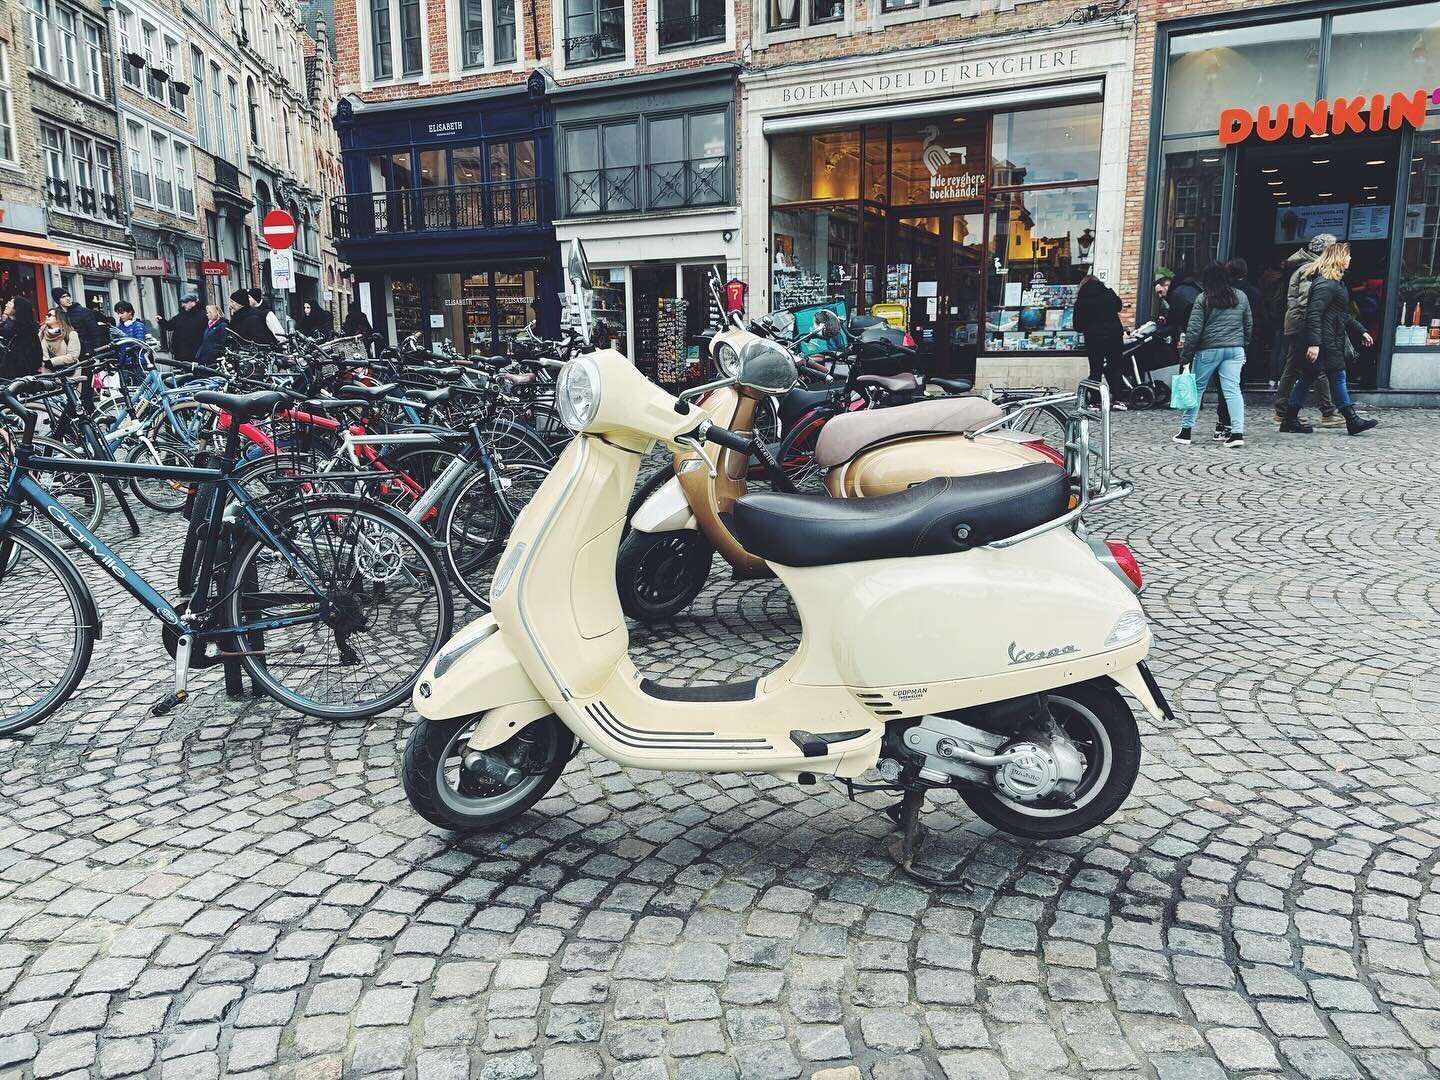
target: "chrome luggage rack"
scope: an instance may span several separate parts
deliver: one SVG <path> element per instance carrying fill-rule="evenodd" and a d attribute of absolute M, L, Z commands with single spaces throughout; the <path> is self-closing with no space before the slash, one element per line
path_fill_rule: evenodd
<path fill-rule="evenodd" d="M 1074 504 L 1065 514 L 1013 536 L 988 543 L 985 547 L 999 549 L 1010 547 L 1057 528 L 1068 527 L 1083 539 L 1085 535 L 1084 516 L 1088 511 L 1125 498 L 1133 492 L 1133 484 L 1113 477 L 1110 453 L 1111 398 L 1108 387 L 1103 381 L 1083 380 L 1074 393 L 1047 394 L 1029 399 L 995 420 L 964 435 L 969 439 L 1012 424 L 1021 416 L 1042 406 L 1057 405 L 1066 407 L 1068 420 L 1064 451 L 1065 467 L 1070 479 Z M 1098 426 L 1098 439 L 1092 439 L 1092 424 Z"/>

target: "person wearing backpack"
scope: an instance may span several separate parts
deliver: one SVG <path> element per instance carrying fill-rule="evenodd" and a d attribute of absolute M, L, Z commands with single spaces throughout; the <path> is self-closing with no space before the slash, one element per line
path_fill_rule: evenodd
<path fill-rule="evenodd" d="M 1309 292 L 1316 279 L 1316 267 L 1321 255 L 1337 242 L 1337 237 L 1327 233 L 1319 233 L 1292 255 L 1285 263 L 1290 272 L 1283 329 L 1287 351 L 1285 366 L 1276 388 L 1274 422 L 1282 423 L 1293 387 L 1309 366 L 1305 358 L 1306 346 L 1303 341 Z M 1338 427 L 1346 422 L 1335 407 L 1328 373 L 1322 370 L 1313 380 L 1317 400 L 1322 414 L 1321 427 Z"/>
<path fill-rule="evenodd" d="M 1223 400 L 1228 403 L 1230 427 L 1223 440 L 1226 449 L 1244 448 L 1244 407 L 1239 378 L 1245 362 L 1245 350 L 1253 335 L 1253 316 L 1246 296 L 1232 286 L 1229 272 L 1224 264 L 1215 261 L 1205 268 L 1201 277 L 1202 293 L 1192 306 L 1185 330 L 1182 365 L 1193 364 L 1196 383 L 1196 404 L 1182 412 L 1182 429 L 1172 440 L 1179 445 L 1189 446 L 1192 441 L 1192 429 L 1211 378 L 1218 374 Z"/>

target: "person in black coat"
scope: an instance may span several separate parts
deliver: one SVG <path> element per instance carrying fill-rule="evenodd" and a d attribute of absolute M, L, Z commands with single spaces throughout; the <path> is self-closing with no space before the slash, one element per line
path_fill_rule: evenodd
<path fill-rule="evenodd" d="M 296 321 L 297 329 L 306 336 L 323 340 L 330 338 L 334 333 L 334 325 L 332 315 L 309 299 L 302 302 L 302 313 Z"/>
<path fill-rule="evenodd" d="M 1109 384 L 1114 409 L 1122 410 L 1126 407 L 1119 399 L 1124 389 L 1120 377 L 1124 332 L 1119 316 L 1122 305 L 1117 294 L 1094 276 L 1086 276 L 1079 285 L 1073 312 L 1074 330 L 1083 334 L 1089 365 L 1089 379 L 1098 381 L 1102 376 Z"/>
<path fill-rule="evenodd" d="M 40 338 L 40 328 L 32 303 L 28 298 L 17 296 L 6 303 L 3 314 L 7 338 L 5 348 L 0 354 L 0 376 L 8 380 L 35 374 L 41 371 L 43 354 Z"/>
<path fill-rule="evenodd" d="M 1298 421 L 1298 413 L 1312 384 L 1322 372 L 1328 377 L 1334 401 L 1339 407 L 1350 435 L 1357 435 L 1377 426 L 1378 420 L 1359 417 L 1348 391 L 1346 367 L 1353 350 L 1351 333 L 1360 338 L 1367 347 L 1373 345 L 1373 339 L 1363 325 L 1350 314 L 1350 294 L 1342 279 L 1351 262 L 1349 243 L 1337 242 L 1326 249 L 1315 262 L 1315 279 L 1308 292 L 1302 335 L 1304 367 L 1289 397 L 1279 431 L 1310 433 L 1314 428 Z"/>
<path fill-rule="evenodd" d="M 198 296 L 193 293 L 188 293 L 180 298 L 181 311 L 172 318 L 161 317 L 157 320 L 160 327 L 170 333 L 170 350 L 175 361 L 185 363 L 195 362 L 201 340 L 205 332 L 207 320 L 205 309 L 198 304 Z"/>
<path fill-rule="evenodd" d="M 98 349 L 106 347 L 110 342 L 109 326 L 103 326 L 94 312 L 89 307 L 76 303 L 69 289 L 61 287 L 52 291 L 52 299 L 56 306 L 61 308 L 70 324 L 80 338 L 82 362 Z"/>
<path fill-rule="evenodd" d="M 229 299 L 230 318 L 228 324 L 229 330 L 242 339 L 254 343 L 271 344 L 270 335 L 264 325 L 263 313 L 251 305 L 249 293 L 243 289 L 237 289 L 230 294 Z"/>

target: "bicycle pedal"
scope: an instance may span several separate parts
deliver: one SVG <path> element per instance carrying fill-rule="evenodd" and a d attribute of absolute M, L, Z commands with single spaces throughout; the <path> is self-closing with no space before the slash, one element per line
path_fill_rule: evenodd
<path fill-rule="evenodd" d="M 177 691 L 165 695 L 153 705 L 150 711 L 153 716 L 164 716 L 171 712 L 175 707 L 188 701 L 191 696 L 188 691 Z"/>

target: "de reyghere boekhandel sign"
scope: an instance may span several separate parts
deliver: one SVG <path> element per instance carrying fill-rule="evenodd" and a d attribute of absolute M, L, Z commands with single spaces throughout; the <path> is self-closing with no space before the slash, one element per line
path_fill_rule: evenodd
<path fill-rule="evenodd" d="M 1219 141 L 1222 146 L 1240 143 L 1254 135 L 1265 141 L 1276 141 L 1287 136 L 1301 138 L 1312 135 L 1333 135 L 1400 130 L 1403 126 L 1422 127 L 1430 104 L 1440 105 L 1440 87 L 1431 90 L 1419 89 L 1411 93 L 1359 95 L 1317 101 L 1261 105 L 1252 113 L 1248 108 L 1228 108 L 1221 111 L 1219 122 Z"/>

